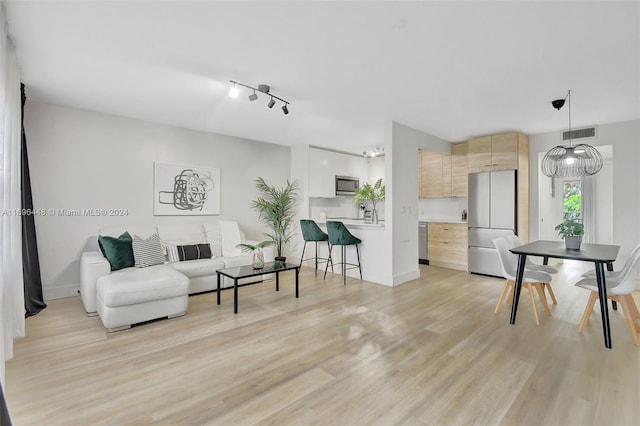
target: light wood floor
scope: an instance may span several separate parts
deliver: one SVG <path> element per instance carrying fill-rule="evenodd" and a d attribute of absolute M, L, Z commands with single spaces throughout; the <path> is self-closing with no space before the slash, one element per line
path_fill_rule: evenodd
<path fill-rule="evenodd" d="M 85 317 L 79 297 L 52 301 L 42 313 L 27 320 L 27 337 L 16 342 L 15 358 L 6 363 L 6 393 L 14 425 L 220 424 L 335 425 L 636 425 L 640 423 L 640 349 L 632 345 L 621 313 L 612 311 L 613 350 L 604 348 L 598 307 L 583 335 L 576 332 L 589 293 L 570 284 L 586 266 L 566 262 L 553 282 L 559 305 L 552 305 L 553 317 L 546 317 L 539 306 L 542 324 L 536 327 L 529 302 L 523 296 L 516 325 L 508 325 L 508 308 L 497 315 L 492 314 L 503 285 L 503 280 L 432 267 L 421 267 L 422 279 L 393 288 L 349 279 L 345 287 L 339 274 L 324 282 L 308 268 L 301 273 L 301 298 L 293 297 L 293 279 L 283 277 L 281 291 L 276 294 L 274 282 L 241 288 L 239 314 L 233 315 L 233 291 L 224 291 L 221 307 L 215 304 L 215 293 L 190 297 L 188 314 L 180 318 L 150 322 L 122 332 L 106 333 L 98 317 Z"/>

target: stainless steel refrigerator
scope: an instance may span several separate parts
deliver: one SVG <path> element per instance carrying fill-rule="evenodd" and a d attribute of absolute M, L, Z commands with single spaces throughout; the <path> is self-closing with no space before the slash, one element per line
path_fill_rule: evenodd
<path fill-rule="evenodd" d="M 468 264 L 469 272 L 495 276 L 502 276 L 498 255 L 494 245 L 492 239 L 509 235 L 517 235 L 517 173 L 514 169 L 506 171 L 472 173 L 468 174 Z"/>

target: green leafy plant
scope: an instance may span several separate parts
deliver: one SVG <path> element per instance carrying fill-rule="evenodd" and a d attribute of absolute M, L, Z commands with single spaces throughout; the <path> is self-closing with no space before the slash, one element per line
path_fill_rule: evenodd
<path fill-rule="evenodd" d="M 360 204 L 369 201 L 372 205 L 373 210 L 377 215 L 376 204 L 379 201 L 385 201 L 385 186 L 382 182 L 382 178 L 379 178 L 374 185 L 367 183 L 355 190 L 353 201 L 356 204 Z"/>
<path fill-rule="evenodd" d="M 258 198 L 252 201 L 252 207 L 258 211 L 260 219 L 269 228 L 269 232 L 265 232 L 265 236 L 275 245 L 277 257 L 283 257 L 284 249 L 291 239 L 293 235 L 293 225 L 295 217 L 298 192 L 298 185 L 296 181 L 291 182 L 287 179 L 287 184 L 281 188 L 267 184 L 262 177 L 258 177 L 255 181 L 258 192 Z"/>
<path fill-rule="evenodd" d="M 264 248 L 270 246 L 274 244 L 274 242 L 270 240 L 266 240 L 253 245 L 254 244 L 242 243 L 238 244 L 235 246 L 241 248 L 242 251 L 247 252 L 251 252 L 259 248 Z"/>
<path fill-rule="evenodd" d="M 557 230 L 559 235 L 563 238 L 568 237 L 580 237 L 584 235 L 584 227 L 582 223 L 572 219 L 568 219 L 563 222 L 555 227 L 555 230 Z"/>

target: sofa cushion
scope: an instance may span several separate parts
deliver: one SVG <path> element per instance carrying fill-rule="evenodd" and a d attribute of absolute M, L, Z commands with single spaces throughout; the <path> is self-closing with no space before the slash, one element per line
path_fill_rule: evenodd
<path fill-rule="evenodd" d="M 114 271 L 134 266 L 134 256 L 132 248 L 132 239 L 130 234 L 126 231 L 118 237 L 102 236 L 98 236 L 98 243 L 103 255 L 109 262 L 112 271 Z"/>
<path fill-rule="evenodd" d="M 227 267 L 221 257 L 214 259 L 204 259 L 170 263 L 171 267 L 190 278 L 211 275 L 215 278 L 217 270 Z"/>
<path fill-rule="evenodd" d="M 145 239 L 140 238 L 138 235 L 134 235 L 132 244 L 135 263 L 135 267 L 145 267 L 162 264 L 164 263 L 165 259 L 162 246 L 159 238 L 157 234 L 153 234 L 149 238 Z"/>
<path fill-rule="evenodd" d="M 142 269 L 130 268 L 116 271 L 111 274 L 100 277 L 97 281 L 97 295 L 104 306 L 113 307 L 131 305 L 152 301 L 172 298 L 188 294 L 189 290 L 189 280 L 186 276 L 166 265 L 157 265 Z"/>

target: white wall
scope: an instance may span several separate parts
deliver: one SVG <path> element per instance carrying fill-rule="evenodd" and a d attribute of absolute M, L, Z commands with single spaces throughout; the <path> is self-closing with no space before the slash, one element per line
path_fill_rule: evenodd
<path fill-rule="evenodd" d="M 256 195 L 254 180 L 258 175 L 275 185 L 284 185 L 290 173 L 290 149 L 284 146 L 150 123 L 126 118 L 30 101 L 26 102 L 25 121 L 35 209 L 55 209 L 116 208 L 129 210 L 126 217 L 77 217 L 39 216 L 35 219 L 45 299 L 75 295 L 79 286 L 79 259 L 83 250 L 96 248 L 95 238 L 98 228 L 106 225 L 149 224 L 176 222 L 198 222 L 218 220 L 237 220 L 250 238 L 261 238 L 263 228 L 250 204 Z M 216 167 L 221 168 L 221 214 L 217 216 L 153 216 L 153 162 L 158 162 Z"/>
<path fill-rule="evenodd" d="M 390 190 L 391 197 L 387 197 L 386 205 L 387 223 L 392 222 L 393 272 L 394 285 L 402 283 L 419 277 L 418 258 L 418 218 L 419 210 L 418 206 L 419 164 L 418 149 L 422 148 L 435 152 L 450 153 L 451 144 L 444 140 L 398 123 L 392 122 L 390 130 L 391 150 L 385 148 L 387 185 Z"/>
<path fill-rule="evenodd" d="M 638 214 L 640 210 L 640 186 L 638 182 L 640 178 L 640 120 L 617 123 L 598 125 L 598 139 L 590 139 L 585 141 L 593 146 L 604 145 L 613 145 L 613 243 L 621 246 L 620 253 L 616 262 L 617 269 L 627 259 L 630 252 L 640 241 L 640 230 Z M 561 131 L 530 136 L 530 234 L 532 238 L 537 238 L 539 221 L 538 212 L 538 153 L 547 151 L 554 146 L 561 143 Z"/>

